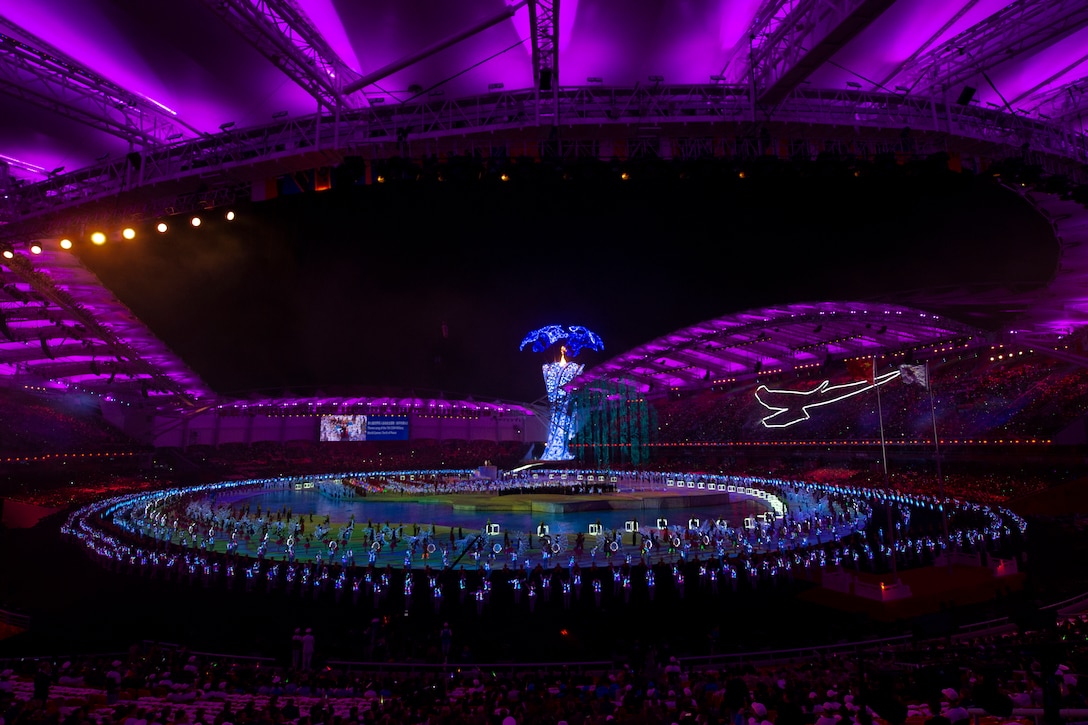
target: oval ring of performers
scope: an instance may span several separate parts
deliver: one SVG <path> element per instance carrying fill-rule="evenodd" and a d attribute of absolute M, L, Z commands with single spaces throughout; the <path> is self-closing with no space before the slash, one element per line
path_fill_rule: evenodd
<path fill-rule="evenodd" d="M 685 578 L 693 577 L 716 593 L 772 586 L 780 580 L 868 572 L 934 564 L 964 555 L 1014 570 L 1025 543 L 1026 521 L 1005 508 L 952 498 L 761 477 L 697 474 L 568 471 L 557 477 L 559 487 L 582 492 L 565 506 L 556 503 L 547 523 L 521 528 L 504 523 L 504 515 L 514 521 L 515 497 L 493 494 L 556 487 L 555 483 L 520 474 L 481 484 L 465 471 L 418 470 L 231 481 L 109 498 L 72 511 L 61 530 L 80 541 L 92 558 L 104 567 L 192 585 L 269 590 L 356 602 L 364 598 L 379 608 L 398 588 L 406 601 L 424 576 L 438 612 L 445 585 L 485 606 L 494 585 L 514 588 L 514 602 L 550 601 L 552 592 L 580 596 L 583 576 L 598 595 L 603 581 L 618 596 L 651 596 L 663 577 L 682 596 Z M 362 521 L 380 503 L 442 499 L 453 507 L 434 506 L 435 518 L 478 495 L 483 487 L 492 507 L 472 514 L 481 524 Z M 699 514 L 739 502 L 756 505 L 741 520 Z M 577 531 L 563 510 L 624 519 L 603 524 L 600 518 Z M 300 508 L 316 499 L 338 504 L 333 510 L 345 519 Z M 246 502 L 268 493 L 285 502 L 277 511 Z M 894 577 L 879 584 L 882 598 L 894 597 Z M 495 501 L 512 501 L 506 512 L 493 508 Z"/>

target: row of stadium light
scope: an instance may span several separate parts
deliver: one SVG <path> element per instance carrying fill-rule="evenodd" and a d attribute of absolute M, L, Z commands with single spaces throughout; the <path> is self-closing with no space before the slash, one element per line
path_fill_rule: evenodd
<path fill-rule="evenodd" d="M 3 460 L 4 463 L 16 463 L 39 462 L 51 460 L 64 460 L 87 459 L 131 457 L 142 455 L 135 452 L 129 452 L 120 451 L 116 452 L 74 453 L 64 453 L 46 454 L 34 456 L 30 456 L 8 457 Z"/>
<path fill-rule="evenodd" d="M 105 245 L 110 238 L 108 234 L 100 229 L 95 229 L 85 239 L 95 246 Z M 119 230 L 118 234 L 119 238 L 128 241 L 134 240 L 137 236 L 136 227 L 126 226 Z M 72 237 L 65 236 L 59 239 L 57 243 L 62 250 L 70 250 L 76 245 Z M 5 244 L 0 251 L 0 257 L 7 259 L 13 259 L 16 253 L 14 247 Z M 39 255 L 45 250 L 40 241 L 31 242 L 27 248 L 31 255 Z M 167 221 L 161 220 L 155 224 L 155 230 L 161 234 L 165 234 L 171 229 Z M 199 228 L 204 223 L 204 219 L 198 215 L 193 215 L 188 219 L 190 227 Z M 227 210 L 222 217 L 229 223 L 237 218 L 234 210 Z"/>

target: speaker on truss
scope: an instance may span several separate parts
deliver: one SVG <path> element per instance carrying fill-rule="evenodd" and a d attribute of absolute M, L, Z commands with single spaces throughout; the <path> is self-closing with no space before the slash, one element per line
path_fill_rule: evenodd
<path fill-rule="evenodd" d="M 138 171 L 142 164 L 142 155 L 138 152 L 134 151 L 126 154 L 126 159 L 128 164 L 134 171 Z"/>
<path fill-rule="evenodd" d="M 965 86 L 961 92 L 956 102 L 959 105 L 967 105 L 971 102 L 976 92 L 976 88 L 969 86 Z"/>
<path fill-rule="evenodd" d="M 540 72 L 539 82 L 540 90 L 543 91 L 552 91 L 553 75 L 553 71 L 549 68 L 543 68 Z"/>

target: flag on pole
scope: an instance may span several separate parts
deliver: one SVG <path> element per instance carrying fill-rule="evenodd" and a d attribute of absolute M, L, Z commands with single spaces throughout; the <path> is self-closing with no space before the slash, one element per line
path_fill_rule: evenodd
<path fill-rule="evenodd" d="M 927 390 L 929 386 L 926 364 L 920 364 L 914 365 L 904 364 L 899 367 L 902 380 L 909 384 L 917 385 Z"/>

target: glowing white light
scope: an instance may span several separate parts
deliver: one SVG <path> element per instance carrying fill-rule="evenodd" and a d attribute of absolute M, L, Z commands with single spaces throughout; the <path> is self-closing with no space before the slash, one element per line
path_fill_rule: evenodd
<path fill-rule="evenodd" d="M 131 240 L 135 238 L 136 234 L 135 230 L 131 227 L 127 227 L 122 230 L 122 237 L 127 240 Z"/>
<path fill-rule="evenodd" d="M 159 102 L 154 99 L 147 96 L 143 96 L 144 99 L 166 112 L 172 115 L 176 116 L 178 113 L 165 105 Z"/>
<path fill-rule="evenodd" d="M 0 153 L 0 160 L 16 168 L 44 175 L 47 171 L 44 167 L 17 159 Z"/>
<path fill-rule="evenodd" d="M 91 234 L 91 241 L 96 245 L 101 245 L 105 244 L 106 240 L 106 235 L 99 231 L 97 231 Z"/>
<path fill-rule="evenodd" d="M 165 233 L 168 229 L 168 225 L 164 222 L 159 222 L 156 227 L 157 231 L 160 233 Z"/>
<path fill-rule="evenodd" d="M 200 217 L 196 216 L 194 216 L 191 220 L 191 225 L 194 227 L 198 227 L 202 224 Z"/>
<path fill-rule="evenodd" d="M 876 377 L 875 383 L 864 380 L 831 387 L 827 379 L 808 391 L 773 390 L 764 385 L 759 386 L 755 392 L 756 400 L 773 413 L 760 420 L 761 424 L 767 428 L 783 428 L 810 419 L 809 409 L 831 404 L 865 392 L 886 383 L 900 375 L 900 370 L 895 370 Z M 777 418 L 782 420 L 779 422 L 768 422 Z"/>
<path fill-rule="evenodd" d="M 72 240 L 65 238 L 59 242 L 61 248 L 67 250 L 71 249 L 73 245 Z"/>

